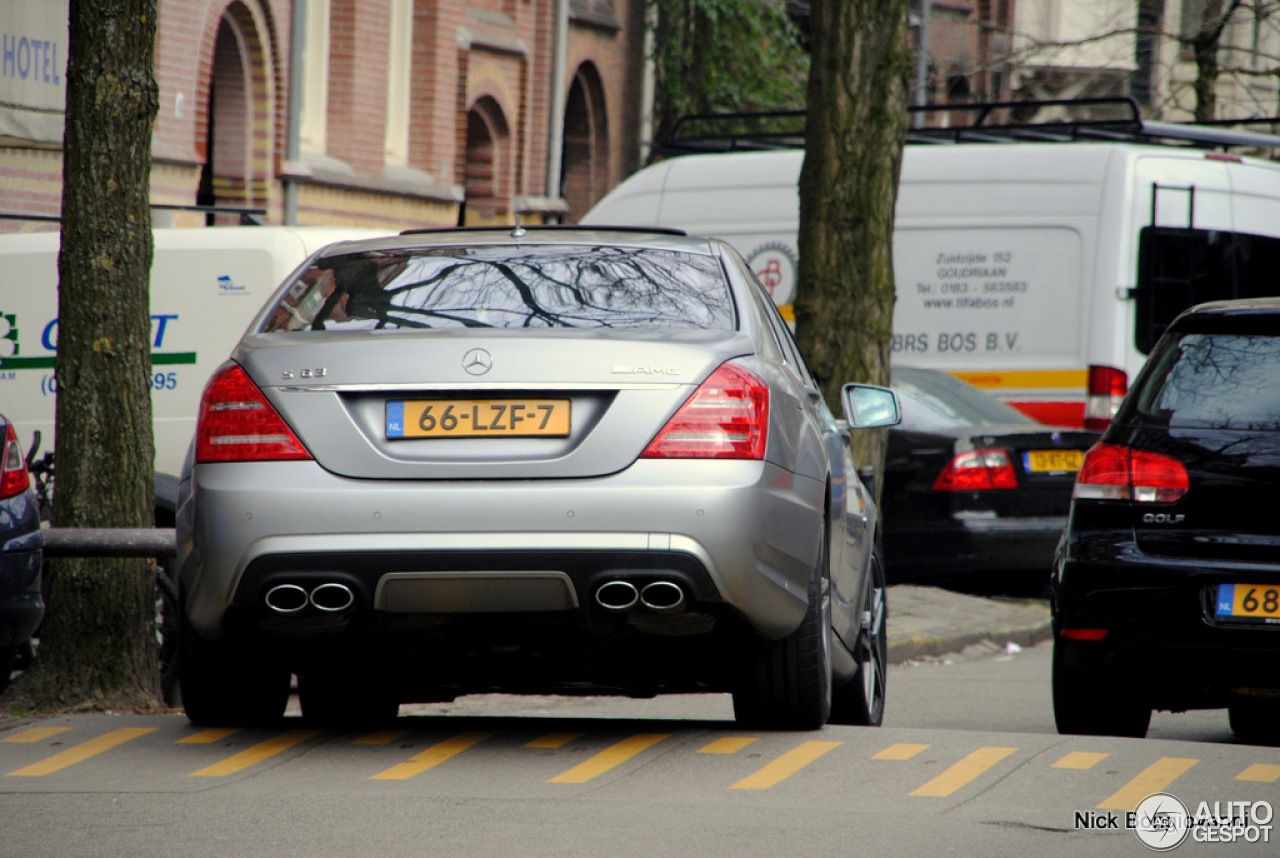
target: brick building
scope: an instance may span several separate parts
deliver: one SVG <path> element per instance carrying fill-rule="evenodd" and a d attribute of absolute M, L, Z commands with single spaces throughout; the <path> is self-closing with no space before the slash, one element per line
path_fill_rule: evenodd
<path fill-rule="evenodd" d="M 639 163 L 644 0 L 159 0 L 156 72 L 161 103 L 153 135 L 152 201 L 158 205 L 265 209 L 267 221 L 388 227 L 441 226 L 557 217 L 572 221 Z M 0 215 L 57 218 L 61 199 L 61 144 L 67 46 L 67 0 L 12 0 L 0 11 Z M 164 208 L 156 210 L 156 223 L 203 224 L 204 214 Z M 0 230 L 54 228 L 54 222 L 4 218 Z"/>

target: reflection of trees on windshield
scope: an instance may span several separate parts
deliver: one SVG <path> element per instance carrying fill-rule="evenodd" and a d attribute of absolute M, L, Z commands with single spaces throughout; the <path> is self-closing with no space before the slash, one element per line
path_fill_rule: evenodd
<path fill-rule="evenodd" d="M 717 261 L 712 257 L 650 249 L 553 246 L 522 247 L 505 246 L 373 253 L 326 259 L 302 275 L 277 306 L 264 331 L 360 327 L 374 329 L 484 327 L 594 327 L 733 328 L 733 309 L 727 284 Z"/>
<path fill-rule="evenodd" d="M 1197 425 L 1246 430 L 1280 430 L 1280 337 L 1257 335 L 1225 335 L 1187 334 L 1182 337 L 1177 347 L 1166 354 L 1163 363 L 1169 367 L 1162 383 L 1153 387 L 1138 405 L 1143 413 L 1169 420 L 1170 425 Z"/>

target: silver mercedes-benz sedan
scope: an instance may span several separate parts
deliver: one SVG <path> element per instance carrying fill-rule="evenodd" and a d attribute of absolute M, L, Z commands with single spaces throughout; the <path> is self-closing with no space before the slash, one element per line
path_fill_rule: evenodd
<path fill-rule="evenodd" d="M 296 674 L 304 719 L 349 723 L 394 717 L 400 703 L 446 700 L 476 692 L 651 695 L 684 692 L 730 692 L 741 723 L 764 728 L 813 729 L 827 722 L 879 724 L 886 680 L 886 605 L 876 508 L 849 454 L 849 430 L 895 424 L 897 399 L 882 387 L 847 385 L 842 422 L 830 413 L 783 320 L 742 258 L 725 243 L 674 232 L 520 228 L 428 231 L 328 246 L 284 283 L 207 386 L 183 482 L 178 524 L 181 602 L 181 693 L 187 716 L 198 724 L 261 722 L 282 716 Z"/>

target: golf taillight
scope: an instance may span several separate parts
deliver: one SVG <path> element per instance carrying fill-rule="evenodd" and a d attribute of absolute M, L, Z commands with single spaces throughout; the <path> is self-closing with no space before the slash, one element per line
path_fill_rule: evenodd
<path fill-rule="evenodd" d="M 935 480 L 933 491 L 969 491 L 1018 488 L 1017 477 L 1007 451 L 1000 449 L 981 449 L 960 454 L 951 460 Z"/>
<path fill-rule="evenodd" d="M 6 424 L 2 448 L 0 448 L 0 500 L 25 492 L 30 485 L 30 475 L 23 456 L 21 446 L 12 424 Z"/>
<path fill-rule="evenodd" d="M 204 390 L 196 432 L 196 461 L 200 463 L 246 461 L 311 460 L 311 455 L 241 367 L 232 364 L 216 373 Z"/>
<path fill-rule="evenodd" d="M 763 459 L 766 447 L 769 409 L 769 391 L 764 382 L 752 372 L 730 362 L 718 368 L 686 401 L 642 453 L 642 458 L 684 458 Z"/>
<path fill-rule="evenodd" d="M 1107 443 L 1098 443 L 1087 452 L 1076 480 L 1073 497 L 1086 499 L 1130 501 L 1142 503 L 1174 503 L 1184 496 L 1189 488 L 1188 474 L 1182 463 L 1168 456 Z"/>

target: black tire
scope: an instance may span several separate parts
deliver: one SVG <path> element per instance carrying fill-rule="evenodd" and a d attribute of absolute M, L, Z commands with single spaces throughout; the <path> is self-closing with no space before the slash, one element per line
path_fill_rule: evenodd
<path fill-rule="evenodd" d="M 858 673 L 847 683 L 834 689 L 831 723 L 865 726 L 878 726 L 882 724 L 886 699 L 888 666 L 887 643 L 887 590 L 883 566 L 877 549 L 871 556 L 868 587 L 862 614 L 863 622 L 855 647 L 854 654 L 859 666 Z"/>
<path fill-rule="evenodd" d="M 1052 692 L 1056 725 L 1059 734 L 1098 735 L 1144 738 L 1148 731 L 1151 715 L 1151 706 L 1117 682 L 1095 673 L 1069 668 L 1064 663 L 1062 642 L 1057 640 L 1054 647 L 1052 674 Z"/>
<path fill-rule="evenodd" d="M 175 570 L 170 569 L 174 562 L 171 558 L 157 568 L 156 629 L 161 690 L 165 704 L 173 709 L 182 706 L 179 678 L 180 666 L 180 630 L 178 597 Z"/>
<path fill-rule="evenodd" d="M 1237 737 L 1253 744 L 1268 745 L 1280 744 L 1280 698 L 1234 697 L 1228 705 L 1228 712 L 1230 727 Z"/>
<path fill-rule="evenodd" d="M 831 632 L 831 609 L 827 565 L 826 539 L 824 535 L 819 566 L 815 570 L 808 589 L 808 606 L 800 626 L 784 639 L 760 643 L 747 674 L 733 694 L 735 717 L 742 726 L 765 729 L 808 730 L 820 729 L 829 720 L 832 703 Z"/>
<path fill-rule="evenodd" d="M 4 691 L 10 683 L 12 673 L 15 668 L 15 664 L 17 651 L 17 647 L 13 645 L 7 645 L 5 646 L 0 646 L 0 692 Z"/>
<path fill-rule="evenodd" d="M 237 650 L 205 640 L 192 628 L 185 612 L 179 610 L 180 661 L 179 682 L 182 704 L 188 718 L 193 724 L 205 726 L 249 726 L 275 723 L 282 717 L 288 701 L 291 676 L 288 670 L 252 651 Z"/>
<path fill-rule="evenodd" d="M 393 721 L 398 715 L 399 703 L 376 678 L 363 674 L 357 669 L 346 670 L 304 671 L 298 675 L 299 701 L 304 719 L 309 722 L 330 726 L 349 727 L 378 725 Z"/>

